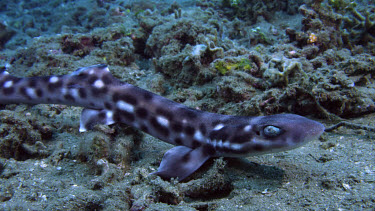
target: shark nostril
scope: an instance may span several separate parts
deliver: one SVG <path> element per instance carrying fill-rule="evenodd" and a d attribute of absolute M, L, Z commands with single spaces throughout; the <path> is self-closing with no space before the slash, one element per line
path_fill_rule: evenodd
<path fill-rule="evenodd" d="M 257 130 L 255 132 L 257 136 L 260 136 L 260 132 L 261 131 Z"/>

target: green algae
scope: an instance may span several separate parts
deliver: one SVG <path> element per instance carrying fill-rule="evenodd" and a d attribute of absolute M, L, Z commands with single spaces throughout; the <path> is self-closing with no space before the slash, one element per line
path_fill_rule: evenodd
<path fill-rule="evenodd" d="M 328 5 L 332 6 L 334 9 L 340 11 L 345 9 L 348 10 L 353 10 L 357 5 L 357 3 L 353 1 L 339 0 L 328 0 Z"/>
<path fill-rule="evenodd" d="M 214 64 L 215 69 L 222 75 L 224 75 L 228 74 L 228 72 L 236 70 L 246 71 L 250 71 L 253 68 L 251 63 L 249 59 L 243 58 L 238 61 L 239 62 L 234 62 L 221 60 L 217 60 Z"/>

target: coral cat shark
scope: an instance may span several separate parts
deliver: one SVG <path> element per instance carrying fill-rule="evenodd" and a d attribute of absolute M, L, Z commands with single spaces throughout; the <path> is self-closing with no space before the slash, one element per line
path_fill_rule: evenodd
<path fill-rule="evenodd" d="M 139 129 L 161 140 L 176 146 L 166 152 L 156 173 L 164 179 L 176 178 L 180 181 L 192 174 L 211 157 L 241 157 L 287 150 L 295 148 L 320 136 L 324 131 L 324 126 L 320 123 L 295 114 L 281 114 L 266 116 L 256 116 L 252 117 L 224 115 L 193 109 L 127 83 L 120 81 L 113 76 L 106 65 L 102 64 L 80 68 L 69 75 L 20 78 L 11 75 L 5 70 L 0 70 L 0 104 L 13 104 L 17 103 L 38 104 L 61 104 L 84 107 L 81 115 L 79 131 L 83 132 L 92 128 L 97 124 L 105 124 L 124 123 Z"/>

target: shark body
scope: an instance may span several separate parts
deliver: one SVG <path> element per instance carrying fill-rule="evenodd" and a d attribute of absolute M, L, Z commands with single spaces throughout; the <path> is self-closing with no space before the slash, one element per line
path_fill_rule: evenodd
<path fill-rule="evenodd" d="M 79 131 L 83 132 L 90 129 L 97 124 L 104 124 L 108 125 L 120 122 L 137 128 L 161 140 L 177 146 L 166 152 L 156 174 L 166 179 L 176 178 L 180 181 L 192 174 L 211 157 L 228 156 L 248 156 L 288 150 L 299 146 L 320 136 L 324 130 L 324 126 L 320 123 L 298 115 L 290 114 L 281 114 L 266 116 L 258 116 L 252 117 L 224 115 L 196 110 L 119 80 L 112 76 L 106 65 L 96 65 L 81 68 L 68 75 L 19 78 L 11 75 L 4 70 L 0 70 L 0 104 L 26 103 L 31 104 L 63 104 L 84 107 L 81 116 Z"/>

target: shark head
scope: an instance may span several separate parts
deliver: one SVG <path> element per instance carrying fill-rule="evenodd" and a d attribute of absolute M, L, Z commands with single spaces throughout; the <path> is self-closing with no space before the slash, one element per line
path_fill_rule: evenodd
<path fill-rule="evenodd" d="M 249 137 L 248 142 L 245 142 L 242 147 L 242 151 L 252 154 L 260 154 L 283 151 L 299 147 L 319 137 L 324 131 L 324 125 L 318 122 L 299 115 L 289 114 L 276 114 L 278 115 L 263 116 L 254 118 L 248 128 L 243 128 L 251 134 Z"/>

